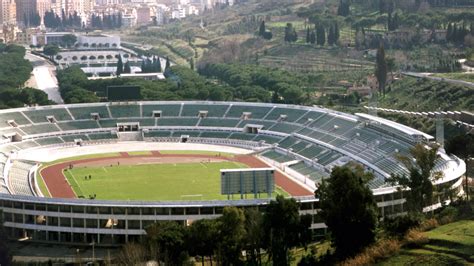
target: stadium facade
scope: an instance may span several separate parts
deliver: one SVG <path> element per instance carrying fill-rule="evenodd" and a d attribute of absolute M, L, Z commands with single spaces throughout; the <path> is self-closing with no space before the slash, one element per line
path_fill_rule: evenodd
<path fill-rule="evenodd" d="M 332 168 L 353 161 L 361 164 L 376 177 L 369 184 L 376 198 L 381 215 L 385 216 L 405 213 L 404 192 L 384 181 L 392 174 L 401 174 L 409 172 L 396 159 L 396 154 L 409 155 L 409 149 L 417 143 L 428 143 L 434 141 L 433 137 L 424 133 L 388 120 L 361 113 L 351 115 L 317 107 L 255 103 L 229 102 L 177 102 L 133 102 L 76 104 L 12 109 L 0 111 L 0 209 L 4 227 L 12 239 L 68 243 L 89 243 L 93 241 L 100 245 L 114 245 L 141 238 L 145 233 L 144 229 L 153 222 L 163 220 L 173 220 L 188 223 L 197 219 L 218 217 L 225 206 L 257 207 L 263 209 L 270 201 L 266 199 L 215 201 L 172 201 L 168 202 L 106 201 L 79 199 L 45 198 L 38 187 L 36 176 L 37 162 L 23 159 L 17 155 L 40 149 L 45 150 L 67 146 L 71 147 L 134 141 L 199 143 L 237 147 L 253 150 L 256 155 L 289 176 L 310 191 L 315 189 L 323 178 L 327 178 Z M 435 204 L 425 207 L 425 212 L 437 208 L 463 194 L 462 179 L 465 172 L 465 163 L 457 157 L 449 156 L 441 149 L 438 153 L 435 170 L 443 173 L 443 178 L 434 181 L 438 191 L 435 195 Z M 312 229 L 316 232 L 323 231 L 325 227 L 318 217 L 318 199 L 311 197 L 295 197 L 300 203 L 300 213 L 313 215 Z"/>

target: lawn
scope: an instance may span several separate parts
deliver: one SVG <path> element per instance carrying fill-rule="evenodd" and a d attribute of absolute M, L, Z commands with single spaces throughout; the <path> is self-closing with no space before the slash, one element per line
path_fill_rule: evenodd
<path fill-rule="evenodd" d="M 418 248 L 411 249 L 405 248 L 401 250 L 399 254 L 379 264 L 382 265 L 471 265 L 474 261 L 474 221 L 470 220 L 462 220 L 460 221 L 441 226 L 424 234 L 430 239 L 428 243 Z"/>
<path fill-rule="evenodd" d="M 73 188 L 78 197 L 82 196 L 87 198 L 91 195 L 96 195 L 96 199 L 107 200 L 145 200 L 149 201 L 158 200 L 212 200 L 227 199 L 227 197 L 220 194 L 220 169 L 233 168 L 246 168 L 246 165 L 234 162 L 215 162 L 213 163 L 191 163 L 169 164 L 152 164 L 128 166 L 88 167 L 81 168 L 77 167 L 71 170 L 64 171 L 65 176 Z M 277 188 L 277 193 L 287 195 L 285 192 Z M 92 175 L 92 178 L 87 180 L 83 177 Z M 249 198 L 254 197 L 249 194 Z"/>
<path fill-rule="evenodd" d="M 194 155 L 192 154 L 201 155 L 211 155 L 211 156 L 215 155 L 219 155 L 225 157 L 233 157 L 234 154 L 230 153 L 220 152 L 212 151 L 208 151 L 190 150 L 160 150 L 159 152 L 162 154 L 183 154 Z"/>

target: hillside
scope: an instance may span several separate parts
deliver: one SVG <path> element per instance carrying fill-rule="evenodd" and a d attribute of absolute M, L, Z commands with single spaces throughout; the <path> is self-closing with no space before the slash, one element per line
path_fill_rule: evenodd
<path fill-rule="evenodd" d="M 385 265 L 472 265 L 474 262 L 474 220 L 463 220 L 444 225 L 430 231 L 424 233 L 428 239 L 428 242 L 418 247 L 410 248 L 404 248 L 395 256 L 378 264 L 382 266 Z"/>

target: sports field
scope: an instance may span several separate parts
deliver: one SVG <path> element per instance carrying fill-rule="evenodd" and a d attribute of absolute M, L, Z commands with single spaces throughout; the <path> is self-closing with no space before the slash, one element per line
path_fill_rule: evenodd
<path fill-rule="evenodd" d="M 224 161 L 224 162 L 180 163 L 129 165 L 119 165 L 92 167 L 76 167 L 64 171 L 64 174 L 77 196 L 88 198 L 95 195 L 96 199 L 113 200 L 205 200 L 227 199 L 227 197 L 220 194 L 220 169 L 239 168 L 246 168 L 247 166 L 241 163 Z"/>

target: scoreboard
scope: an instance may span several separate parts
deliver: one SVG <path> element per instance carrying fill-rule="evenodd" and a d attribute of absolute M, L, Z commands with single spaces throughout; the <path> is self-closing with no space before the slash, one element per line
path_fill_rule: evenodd
<path fill-rule="evenodd" d="M 240 194 L 242 199 L 244 194 L 254 194 L 256 198 L 258 194 L 262 193 L 266 193 L 270 196 L 274 192 L 275 188 L 274 176 L 275 168 L 250 168 L 248 169 L 221 169 L 221 194 L 231 196 L 229 195 Z"/>

